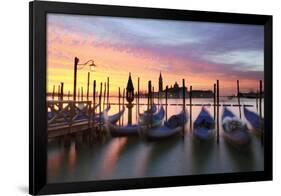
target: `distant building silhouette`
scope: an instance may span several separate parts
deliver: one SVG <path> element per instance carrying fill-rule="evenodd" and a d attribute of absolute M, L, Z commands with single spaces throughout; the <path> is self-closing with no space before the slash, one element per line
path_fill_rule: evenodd
<path fill-rule="evenodd" d="M 214 96 L 214 95 L 213 91 L 209 90 L 192 90 L 192 97 L 195 98 L 213 98 Z"/>
<path fill-rule="evenodd" d="M 169 99 L 170 98 L 182 98 L 183 94 L 183 87 L 180 87 L 178 83 L 176 81 L 175 84 L 169 88 L 167 90 Z M 213 98 L 214 94 L 213 91 L 209 90 L 192 90 L 192 97 L 195 98 Z M 189 97 L 190 95 L 190 93 L 186 87 L 185 88 L 185 93 L 186 97 Z"/>
<path fill-rule="evenodd" d="M 170 85 L 170 88 L 168 85 L 166 86 L 167 90 L 168 98 L 182 98 L 183 96 L 183 90 L 185 91 L 185 95 L 187 99 L 190 95 L 188 91 L 187 87 L 183 87 L 185 88 L 184 90 L 182 86 L 181 88 L 177 82 L 175 82 L 174 85 Z M 213 91 L 209 90 L 192 90 L 192 97 L 195 98 L 213 98 L 214 94 Z M 154 92 L 153 94 L 155 98 L 156 97 L 158 96 L 164 98 L 166 93 L 166 89 L 163 89 L 163 79 L 162 74 L 160 71 L 158 82 L 158 92 Z M 143 97 L 147 97 L 147 92 L 140 92 L 140 96 Z"/>
<path fill-rule="evenodd" d="M 167 90 L 169 99 L 170 98 L 181 98 L 183 95 L 183 87 L 179 87 L 178 83 L 176 81 L 175 84 L 169 88 Z M 187 96 L 188 91 L 187 93 L 187 89 L 185 86 L 185 93 Z"/>
<path fill-rule="evenodd" d="M 161 92 L 163 91 L 163 79 L 160 71 L 159 82 L 158 81 L 159 86 L 158 91 Z"/>
<path fill-rule="evenodd" d="M 241 92 L 239 93 L 240 97 L 247 98 L 256 98 L 260 96 L 259 92 L 255 92 L 251 91 L 249 92 L 243 92 L 245 93 Z M 264 92 L 262 92 L 262 97 L 264 97 Z"/>

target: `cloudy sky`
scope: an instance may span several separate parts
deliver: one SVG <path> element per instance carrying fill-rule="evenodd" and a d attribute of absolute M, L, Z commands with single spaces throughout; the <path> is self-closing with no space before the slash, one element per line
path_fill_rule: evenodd
<path fill-rule="evenodd" d="M 76 55 L 80 60 L 80 64 L 92 58 L 97 65 L 95 72 L 91 72 L 91 80 L 96 79 L 98 83 L 106 81 L 107 76 L 110 76 L 110 82 L 112 93 L 116 92 L 119 87 L 124 88 L 130 71 L 136 87 L 137 76 L 141 78 L 141 89 L 146 90 L 148 80 L 152 80 L 153 86 L 158 87 L 158 78 L 161 70 L 164 81 L 164 86 L 174 84 L 176 80 L 179 84 L 185 78 L 188 86 L 192 85 L 194 89 L 212 89 L 213 83 L 219 78 L 221 86 L 221 91 L 224 95 L 235 93 L 237 79 L 241 80 L 241 87 L 244 91 L 257 89 L 258 80 L 263 79 L 263 47 L 264 43 L 263 36 L 264 26 L 199 22 L 145 19 L 73 15 L 53 14 L 47 14 L 47 52 L 48 80 L 48 91 L 52 91 L 52 86 L 64 82 L 66 91 L 73 91 L 73 60 Z M 78 87 L 82 86 L 86 87 L 88 67 L 78 71 Z"/>

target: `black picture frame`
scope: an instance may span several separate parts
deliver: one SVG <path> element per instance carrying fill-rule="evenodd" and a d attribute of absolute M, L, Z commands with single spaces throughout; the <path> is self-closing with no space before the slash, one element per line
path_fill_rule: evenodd
<path fill-rule="evenodd" d="M 259 15 L 197 11 L 134 7 L 103 5 L 83 4 L 71 3 L 34 1 L 29 3 L 29 20 L 30 24 L 29 31 L 29 66 L 29 131 L 29 194 L 46 194 L 69 193 L 113 190 L 132 189 L 162 187 L 211 184 L 258 181 L 272 180 L 272 81 L 272 16 L 266 15 Z M 57 13 L 87 15 L 112 16 L 142 18 L 197 21 L 216 22 L 246 24 L 255 24 L 264 25 L 264 94 L 264 105 L 266 106 L 264 112 L 265 119 L 264 152 L 264 171 L 235 173 L 198 175 L 188 176 L 157 177 L 149 178 L 128 179 L 97 181 L 49 184 L 46 183 L 47 146 L 46 97 L 46 13 Z"/>

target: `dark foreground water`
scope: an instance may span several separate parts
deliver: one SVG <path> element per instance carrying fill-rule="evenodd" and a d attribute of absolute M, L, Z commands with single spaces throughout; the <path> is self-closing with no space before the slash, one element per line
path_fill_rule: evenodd
<path fill-rule="evenodd" d="M 192 132 L 187 123 L 185 137 L 179 136 L 168 140 L 152 142 L 146 141 L 138 137 L 105 138 L 101 140 L 90 142 L 85 142 L 82 136 L 73 137 L 70 147 L 64 147 L 64 143 L 57 140 L 49 141 L 48 146 L 48 169 L 47 174 L 49 183 L 60 182 L 68 182 L 98 180 L 113 179 L 136 178 L 162 176 L 171 176 L 201 174 L 222 173 L 237 172 L 262 171 L 264 168 L 264 157 L 263 148 L 258 137 L 251 133 L 252 142 L 248 149 L 242 151 L 237 149 L 225 142 L 221 133 L 219 145 L 216 140 L 206 143 L 201 143 L 193 137 Z M 192 118 L 195 119 L 200 111 L 201 107 L 195 107 L 192 111 Z M 181 110 L 182 109 L 174 107 L 169 110 L 169 116 Z M 237 114 L 238 108 L 230 108 Z M 207 108 L 212 114 L 212 106 Z"/>

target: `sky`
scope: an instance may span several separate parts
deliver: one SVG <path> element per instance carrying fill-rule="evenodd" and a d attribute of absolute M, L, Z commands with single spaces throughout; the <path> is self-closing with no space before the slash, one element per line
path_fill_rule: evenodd
<path fill-rule="evenodd" d="M 258 81 L 263 80 L 264 54 L 264 30 L 262 25 L 251 25 L 199 22 L 150 19 L 144 19 L 113 17 L 54 14 L 47 14 L 47 91 L 52 93 L 53 85 L 57 86 L 64 81 L 64 92 L 73 91 L 73 77 L 74 57 L 78 57 L 81 64 L 91 59 L 97 64 L 91 75 L 91 82 L 96 79 L 98 84 L 106 81 L 110 76 L 110 90 L 113 95 L 118 91 L 118 87 L 125 89 L 130 71 L 132 76 L 133 84 L 137 89 L 137 78 L 140 77 L 140 87 L 142 91 L 146 90 L 148 80 L 152 80 L 152 84 L 158 91 L 158 79 L 161 71 L 164 85 L 172 86 L 176 81 L 181 85 L 183 77 L 188 87 L 192 85 L 193 89 L 211 90 L 216 80 L 220 80 L 220 91 L 222 95 L 236 94 L 236 80 L 240 80 L 240 90 L 245 91 L 258 89 Z M 78 69 L 77 86 L 86 89 L 87 79 L 87 74 L 90 70 L 87 65 Z"/>

